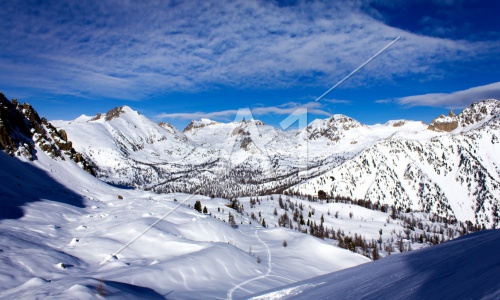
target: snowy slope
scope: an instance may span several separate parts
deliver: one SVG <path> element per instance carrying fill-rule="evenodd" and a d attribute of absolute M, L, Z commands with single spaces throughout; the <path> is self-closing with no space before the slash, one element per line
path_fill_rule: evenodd
<path fill-rule="evenodd" d="M 500 295 L 500 257 L 497 252 L 500 245 L 500 230 L 489 230 L 464 237 L 437 246 L 386 258 L 382 260 L 296 283 L 250 298 L 255 300 L 268 299 L 498 299 Z"/>
<path fill-rule="evenodd" d="M 0 298 L 35 299 L 56 298 L 95 299 L 101 278 L 106 298 L 124 299 L 160 299 L 164 297 L 198 299 L 202 294 L 205 299 L 237 297 L 363 263 L 369 260 L 361 256 L 336 247 L 330 243 L 284 228 L 264 228 L 259 224 L 249 225 L 249 219 L 224 206 L 229 202 L 225 199 L 179 194 L 158 195 L 148 192 L 121 189 L 110 186 L 90 175 L 70 160 L 53 159 L 38 148 L 37 160 L 31 161 L 23 157 L 11 157 L 0 151 L 0 195 L 0 204 L 9 208 L 0 215 Z M 216 217 L 196 212 L 191 208 L 196 200 L 201 200 Z M 236 220 L 245 224 L 234 230 L 226 221 L 230 212 L 237 215 Z M 289 239 L 291 246 L 285 250 L 281 244 L 283 239 Z M 137 236 L 159 220 L 156 225 L 135 241 Z M 225 207 L 225 212 L 218 213 L 217 207 Z"/>
<path fill-rule="evenodd" d="M 382 257 L 439 243 L 470 232 L 468 225 L 445 223 L 434 214 L 444 214 L 449 218 L 474 218 L 486 222 L 495 208 L 498 173 L 495 157 L 498 131 L 500 118 L 493 108 L 488 117 L 460 128 L 452 134 L 428 130 L 420 122 L 396 121 L 382 125 L 364 126 L 344 116 L 313 122 L 310 128 L 300 131 L 280 131 L 254 120 L 221 125 L 204 119 L 183 134 L 168 124 L 156 124 L 125 106 L 91 118 L 83 116 L 71 122 L 56 122 L 68 131 L 57 130 L 27 105 L 2 101 L 2 149 L 0 159 L 0 298 L 31 299 L 93 299 L 100 293 L 115 299 L 157 299 L 168 298 L 198 299 L 243 298 L 261 291 L 366 263 L 377 248 Z M 418 185 L 427 198 L 421 203 L 418 197 L 394 203 L 424 212 L 397 212 L 368 202 L 353 204 L 345 197 L 335 202 L 315 201 L 310 197 L 275 195 L 232 199 L 202 196 L 201 192 L 213 191 L 251 195 L 252 191 L 288 187 L 296 180 L 303 148 L 314 145 L 310 155 L 316 158 L 309 174 L 336 170 L 356 161 L 365 153 L 371 153 L 371 161 L 345 169 L 346 173 L 375 169 L 384 162 L 386 166 L 379 181 L 389 194 L 401 192 L 396 179 L 407 180 L 405 188 Z M 451 201 L 447 198 L 452 189 L 446 189 L 449 179 L 428 175 L 429 163 L 446 160 L 449 155 L 452 166 L 437 162 L 433 170 L 453 175 L 470 188 L 456 191 L 457 195 L 469 192 L 469 199 Z M 124 189 L 109 185 L 93 176 L 86 159 L 92 160 L 100 177 L 118 184 L 133 184 L 144 189 L 194 191 L 193 195 L 176 192 L 160 194 L 142 190 Z M 391 159 L 406 163 L 410 156 L 415 164 L 401 176 L 400 165 Z M 301 184 L 317 194 L 314 178 Z M 206 214 L 193 210 L 197 200 L 206 210 Z M 359 174 L 351 179 L 365 186 L 367 181 Z M 469 215 L 472 196 L 479 209 Z M 322 185 L 337 179 L 323 178 Z M 303 135 L 311 130 L 316 133 L 313 137 Z M 373 199 L 382 194 L 373 189 Z M 200 184 L 212 189 L 199 190 Z M 403 142 L 408 151 L 397 145 Z M 414 150 L 421 156 L 412 156 Z"/>
<path fill-rule="evenodd" d="M 72 158 L 77 155 L 63 131 L 57 131 L 47 122 L 35 117 L 37 113 L 25 104 L 2 102 L 2 147 L 10 152 L 0 151 L 0 269 L 0 298 L 31 299 L 91 299 L 102 297 L 121 299 L 161 299 L 165 297 L 196 299 L 202 295 L 206 299 L 238 297 L 367 262 L 368 258 L 336 247 L 331 243 L 284 228 L 266 228 L 257 223 L 251 224 L 250 218 L 227 207 L 229 200 L 196 195 L 155 193 L 110 186 L 84 170 L 81 160 Z M 136 126 L 141 117 L 124 107 L 92 119 L 81 117 L 78 122 L 95 122 L 100 130 L 113 130 L 120 127 L 143 130 L 139 136 L 134 129 L 126 134 L 115 132 L 122 142 L 122 154 L 129 150 L 137 153 L 145 148 L 133 150 L 134 146 L 147 144 L 160 149 L 166 140 L 160 127 L 170 132 L 169 139 L 182 138 L 180 133 L 164 124 L 153 128 Z M 193 209 L 195 202 L 201 200 L 208 211 L 201 213 Z M 117 146 L 104 139 L 102 135 L 93 137 L 102 145 Z M 228 221 L 232 212 L 239 227 L 233 228 Z M 282 247 L 282 239 L 290 239 L 291 245 L 286 249 Z M 141 159 L 156 159 L 142 154 Z M 123 113 L 130 116 L 117 120 Z M 103 122 L 114 122 L 112 126 Z"/>

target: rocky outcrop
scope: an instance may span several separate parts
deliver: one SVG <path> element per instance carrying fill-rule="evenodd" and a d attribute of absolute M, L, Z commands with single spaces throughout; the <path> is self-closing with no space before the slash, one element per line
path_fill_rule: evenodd
<path fill-rule="evenodd" d="M 432 121 L 428 128 L 429 130 L 438 131 L 450 132 L 458 128 L 459 124 L 458 119 L 452 110 L 451 110 L 447 116 L 442 115 Z"/>
<path fill-rule="evenodd" d="M 79 153 L 75 151 L 64 130 L 58 130 L 44 118 L 40 118 L 37 112 L 28 103 L 20 104 L 15 98 L 11 102 L 0 92 L 0 149 L 11 155 L 23 156 L 31 160 L 35 160 L 37 151 L 36 146 L 54 159 L 58 158 L 65 161 L 65 156 L 71 159 L 77 163 L 85 170 L 95 176 L 94 167 Z"/>
<path fill-rule="evenodd" d="M 323 137 L 330 139 L 332 141 L 337 142 L 345 135 L 342 133 L 351 129 L 356 128 L 363 126 L 362 124 L 355 120 L 351 118 L 344 115 L 334 115 L 326 120 L 317 120 L 312 122 L 307 128 L 309 135 L 309 139 L 314 140 Z"/>
<path fill-rule="evenodd" d="M 10 155 L 23 155 L 32 160 L 34 152 L 35 145 L 32 139 L 30 138 L 32 134 L 31 129 L 28 125 L 28 121 L 22 112 L 22 109 L 16 99 L 11 102 L 2 94 L 0 92 L 0 149 L 3 150 Z"/>
<path fill-rule="evenodd" d="M 432 121 L 428 128 L 429 130 L 446 132 L 450 132 L 460 127 L 465 127 L 487 121 L 491 119 L 500 113 L 500 101 L 492 99 L 488 99 L 480 102 L 475 102 L 471 104 L 471 106 L 463 110 L 459 115 L 455 115 L 452 109 L 447 116 L 442 115 Z"/>
<path fill-rule="evenodd" d="M 99 113 L 97 114 L 88 121 L 96 121 L 102 118 L 103 114 L 101 113 Z"/>
<path fill-rule="evenodd" d="M 488 99 L 480 102 L 475 102 L 469 107 L 463 110 L 457 117 L 459 121 L 460 126 L 464 127 L 488 120 L 499 114 L 500 114 L 500 101 L 492 99 Z"/>
<path fill-rule="evenodd" d="M 201 128 L 212 125 L 219 124 L 221 123 L 207 119 L 202 119 L 199 121 L 193 120 L 186 126 L 182 132 L 185 133 L 193 130 L 194 129 Z"/>
<path fill-rule="evenodd" d="M 406 121 L 401 120 L 401 121 L 394 122 L 392 125 L 394 127 L 400 127 L 406 124 Z"/>
<path fill-rule="evenodd" d="M 159 122 L 158 125 L 172 134 L 176 140 L 181 141 L 187 143 L 189 143 L 189 141 L 187 137 L 182 133 L 175 128 L 172 124 L 165 122 Z"/>
<path fill-rule="evenodd" d="M 105 121 L 110 121 L 115 118 L 118 118 L 121 114 L 125 113 L 123 109 L 123 107 L 115 107 L 115 108 L 108 111 L 105 115 Z"/>

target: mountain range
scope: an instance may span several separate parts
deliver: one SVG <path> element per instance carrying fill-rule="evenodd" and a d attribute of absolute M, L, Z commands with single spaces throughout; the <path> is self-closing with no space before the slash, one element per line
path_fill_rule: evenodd
<path fill-rule="evenodd" d="M 402 211 L 415 211 L 432 212 L 451 221 L 467 221 L 486 228 L 496 227 L 499 221 L 498 210 L 500 195 L 500 161 L 497 155 L 499 151 L 500 101 L 490 99 L 475 103 L 456 115 L 451 111 L 447 116 L 439 116 L 428 125 L 420 121 L 396 120 L 383 124 L 365 125 L 347 116 L 334 115 L 326 119 L 317 119 L 302 129 L 282 130 L 253 119 L 237 122 L 223 123 L 207 119 L 193 120 L 182 132 L 166 122 L 157 123 L 126 106 L 115 108 L 106 113 L 93 116 L 83 116 L 71 121 L 51 121 L 54 126 L 66 132 L 75 149 L 94 166 L 97 177 L 109 183 L 162 193 L 175 192 L 197 193 L 226 198 L 277 193 L 315 196 L 322 190 L 329 198 L 344 197 L 369 201 L 375 204 L 393 206 Z"/>

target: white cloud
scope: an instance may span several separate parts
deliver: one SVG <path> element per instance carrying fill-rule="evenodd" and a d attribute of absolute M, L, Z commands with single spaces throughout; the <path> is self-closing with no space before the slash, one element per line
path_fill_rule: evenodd
<path fill-rule="evenodd" d="M 394 101 L 390 99 L 378 99 L 380 100 L 376 100 L 375 103 L 382 104 L 386 104 L 391 103 Z"/>
<path fill-rule="evenodd" d="M 223 119 L 227 120 L 229 117 L 236 116 L 238 110 L 222 110 L 224 111 L 208 112 L 203 112 L 181 113 L 162 113 L 156 116 L 157 119 L 172 119 L 191 120 L 195 120 L 203 118 L 212 119 Z"/>
<path fill-rule="evenodd" d="M 349 100 L 333 99 L 323 99 L 320 101 L 323 101 L 335 104 L 351 104 L 351 101 Z"/>
<path fill-rule="evenodd" d="M 312 102 L 302 105 L 295 103 L 290 103 L 278 106 L 271 106 L 250 108 L 251 114 L 254 116 L 279 115 L 290 115 L 294 113 L 299 109 L 306 108 L 308 113 L 310 114 L 326 116 L 331 116 L 331 113 L 328 112 L 321 109 L 321 104 L 317 102 Z M 226 110 L 211 112 L 176 113 L 163 113 L 156 116 L 157 119 L 171 119 L 190 120 L 194 120 L 203 118 L 223 120 L 228 121 L 235 117 L 238 111 L 239 110 L 229 109 L 231 110 Z"/>
<path fill-rule="evenodd" d="M 41 86 L 61 94 L 77 94 L 89 96 L 128 99 L 147 99 L 149 94 L 173 91 L 187 91 L 206 90 L 215 85 L 238 87 L 267 87 L 278 88 L 299 85 L 329 85 L 339 80 L 397 36 L 403 36 L 400 41 L 348 81 L 344 85 L 361 85 L 374 80 L 381 81 L 409 74 L 425 74 L 431 77 L 435 63 L 461 59 L 489 49 L 465 42 L 427 37 L 413 34 L 391 27 L 364 14 L 355 2 L 348 1 L 326 2 L 300 2 L 296 5 L 282 6 L 270 1 L 231 1 L 227 0 L 183 1 L 169 5 L 164 1 L 81 1 L 58 2 L 44 4 L 35 15 L 26 8 L 5 4 L 0 12 L 2 38 L 0 48 L 3 54 L 0 58 L 0 82 L 12 84 L 19 87 L 30 87 L 42 77 L 45 83 Z"/>
<path fill-rule="evenodd" d="M 480 101 L 491 98 L 500 99 L 500 82 L 498 82 L 449 93 L 432 93 L 399 98 L 395 101 L 401 105 L 412 106 L 425 106 L 444 107 L 452 109 L 458 109 L 468 107 L 473 102 Z"/>

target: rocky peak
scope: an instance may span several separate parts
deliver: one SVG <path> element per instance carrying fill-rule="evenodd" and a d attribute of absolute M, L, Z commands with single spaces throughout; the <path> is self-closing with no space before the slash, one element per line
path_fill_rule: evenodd
<path fill-rule="evenodd" d="M 98 113 L 88 121 L 96 121 L 100 120 L 104 117 L 105 122 L 106 121 L 110 121 L 116 118 L 118 118 L 123 114 L 133 112 L 134 112 L 138 114 L 140 113 L 133 111 L 130 107 L 126 106 L 121 106 L 113 108 L 104 114 L 102 113 Z"/>
<path fill-rule="evenodd" d="M 260 121 L 261 120 L 256 120 L 252 118 L 253 119 L 248 120 L 244 119 L 239 123 L 250 125 L 265 125 L 264 122 Z"/>
<path fill-rule="evenodd" d="M 447 116 L 442 115 L 432 121 L 428 128 L 429 130 L 450 132 L 459 127 L 464 127 L 488 120 L 499 114 L 500 114 L 500 101 L 492 99 L 488 99 L 480 102 L 473 102 L 470 107 L 464 109 L 461 113 L 456 116 L 452 109 Z"/>
<path fill-rule="evenodd" d="M 188 124 L 183 131 L 183 133 L 185 133 L 191 131 L 195 129 L 203 128 L 204 127 L 213 125 L 220 124 L 219 122 L 208 119 L 203 118 L 199 121 L 193 120 Z"/>
<path fill-rule="evenodd" d="M 500 101 L 492 99 L 488 99 L 480 102 L 475 102 L 471 104 L 471 106 L 465 109 L 457 116 L 459 120 L 461 126 L 465 127 L 482 121 L 490 119 L 496 115 L 500 114 Z"/>
<path fill-rule="evenodd" d="M 170 131 L 171 130 L 175 130 L 175 127 L 169 123 L 165 122 L 160 122 L 157 124 L 161 127 Z"/>
<path fill-rule="evenodd" d="M 307 129 L 310 134 L 309 135 L 310 139 L 316 139 L 320 137 L 325 137 L 335 142 L 337 142 L 343 134 L 342 132 L 345 131 L 363 126 L 362 124 L 355 120 L 347 116 L 339 114 L 336 114 L 325 120 L 316 120 L 312 122 L 308 125 Z"/>
<path fill-rule="evenodd" d="M 115 108 L 108 111 L 105 115 L 105 121 L 110 121 L 115 118 L 118 118 L 121 114 L 125 113 L 124 107 L 115 107 Z"/>
<path fill-rule="evenodd" d="M 428 127 L 429 130 L 438 131 L 450 132 L 454 130 L 458 127 L 459 124 L 456 116 L 455 115 L 451 116 L 446 116 L 442 115 L 435 119 L 434 119 Z"/>
<path fill-rule="evenodd" d="M 13 155 L 24 156 L 31 160 L 36 160 L 36 145 L 54 159 L 57 158 L 64 160 L 63 153 L 76 162 L 81 164 L 81 167 L 93 175 L 95 174 L 91 165 L 85 160 L 81 154 L 75 151 L 64 130 L 58 130 L 44 118 L 40 118 L 37 112 L 28 103 L 20 104 L 15 98 L 11 102 L 0 92 L 0 150 L 5 150 L 6 154 Z"/>
<path fill-rule="evenodd" d="M 340 128 L 344 130 L 348 130 L 354 128 L 360 127 L 363 125 L 362 124 L 355 120 L 349 117 L 344 115 L 336 114 L 329 118 L 327 123 L 329 127 L 334 128 Z"/>
<path fill-rule="evenodd" d="M 397 120 L 399 121 L 392 122 L 391 126 L 392 125 L 394 127 L 399 127 L 403 126 L 408 122 L 405 120 Z"/>
<path fill-rule="evenodd" d="M 96 121 L 101 119 L 103 115 L 102 113 L 98 113 L 88 121 Z"/>
<path fill-rule="evenodd" d="M 173 135 L 174 135 L 175 139 L 180 140 L 186 142 L 188 142 L 188 138 L 183 134 L 176 128 L 171 124 L 166 122 L 159 122 L 158 125 Z"/>

